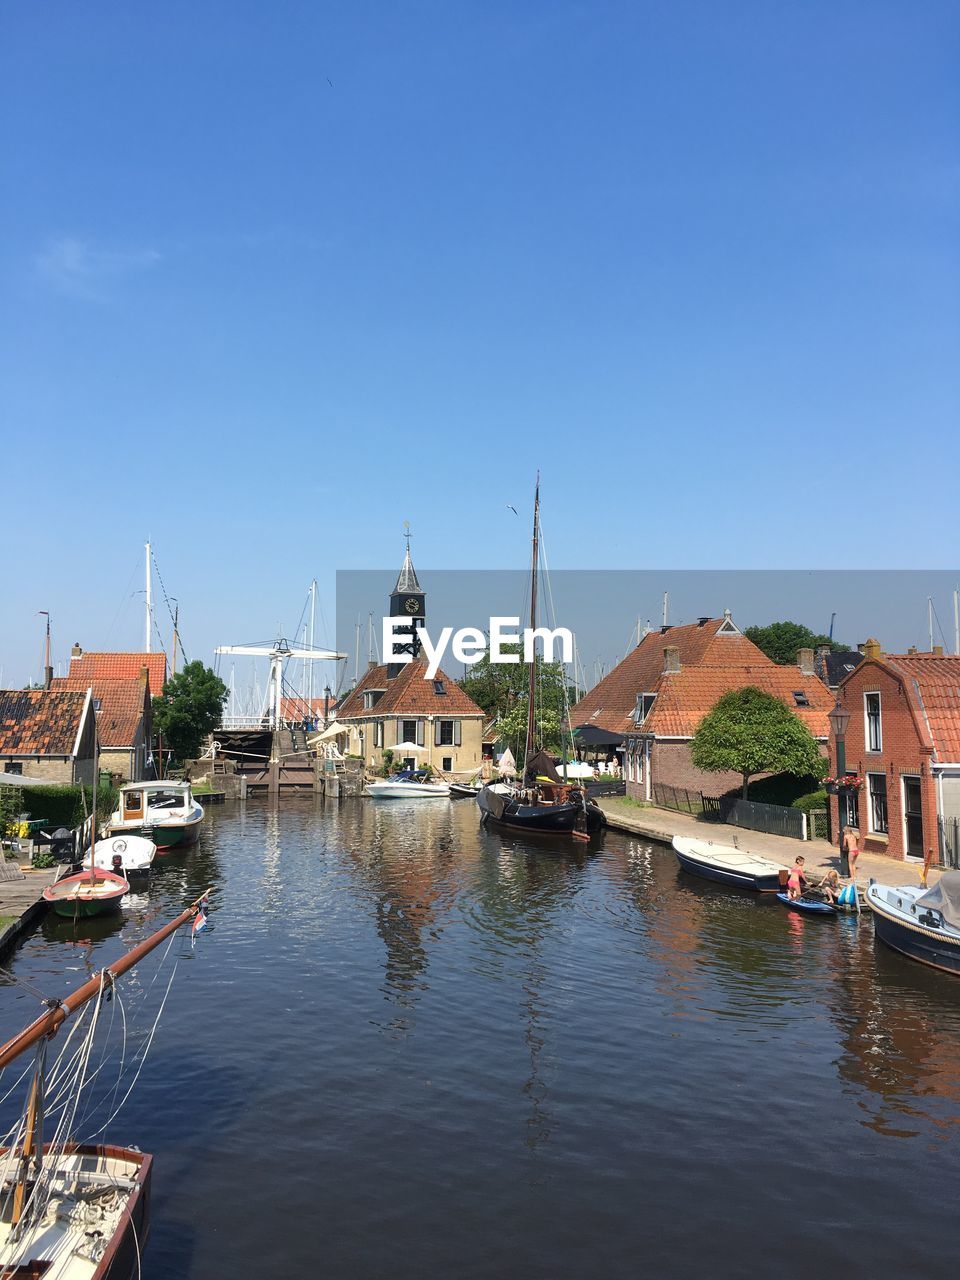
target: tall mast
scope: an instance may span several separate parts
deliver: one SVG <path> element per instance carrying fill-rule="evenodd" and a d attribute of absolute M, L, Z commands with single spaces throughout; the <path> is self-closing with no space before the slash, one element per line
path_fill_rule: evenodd
<path fill-rule="evenodd" d="M 151 546 L 149 540 L 145 544 L 145 651 L 149 654 L 152 650 L 151 642 L 152 634 L 152 591 L 151 568 Z"/>
<path fill-rule="evenodd" d="M 933 607 L 932 597 L 928 597 L 928 632 L 929 644 L 928 649 L 931 654 L 934 646 L 934 630 Z"/>
<path fill-rule="evenodd" d="M 530 612 L 530 626 L 532 632 L 537 626 L 537 598 L 539 543 L 539 471 L 536 481 L 533 525 Z M 524 768 L 533 748 L 535 737 L 535 701 L 536 673 L 536 654 L 534 650 L 530 665 L 528 695 L 528 709 Z"/>
<path fill-rule="evenodd" d="M 44 689 L 50 690 L 52 683 L 53 669 L 51 663 L 51 641 L 50 618 L 49 612 L 45 610 L 40 610 L 38 615 L 45 616 L 46 620 L 45 643 L 44 680 Z"/>
<path fill-rule="evenodd" d="M 955 589 L 953 595 L 954 617 L 954 635 L 955 645 L 954 650 L 955 654 L 960 655 L 960 591 Z"/>
<path fill-rule="evenodd" d="M 310 590 L 311 602 L 309 638 L 309 648 L 313 650 L 315 643 L 315 624 L 316 604 L 317 582 L 315 577 L 312 581 Z M 308 697 L 309 715 L 312 719 L 313 714 L 314 686 L 314 664 L 310 659 L 308 673 Z"/>
<path fill-rule="evenodd" d="M 172 676 L 176 675 L 178 637 L 178 626 L 179 604 L 177 601 L 174 613 L 173 637 L 172 642 Z"/>

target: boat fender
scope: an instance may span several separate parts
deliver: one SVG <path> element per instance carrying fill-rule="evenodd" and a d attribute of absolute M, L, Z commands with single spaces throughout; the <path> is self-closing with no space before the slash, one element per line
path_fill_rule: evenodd
<path fill-rule="evenodd" d="M 114 853 L 111 860 L 114 873 L 120 874 L 122 870 L 123 864 L 122 856 L 118 853 Z"/>

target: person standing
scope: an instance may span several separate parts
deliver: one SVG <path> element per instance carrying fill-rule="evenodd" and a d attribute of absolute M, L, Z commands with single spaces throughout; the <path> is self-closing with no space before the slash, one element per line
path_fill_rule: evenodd
<path fill-rule="evenodd" d="M 850 878 L 854 883 L 856 880 L 856 862 L 860 855 L 859 832 L 857 828 L 849 825 L 844 828 L 842 840 L 842 847 L 848 861 Z"/>

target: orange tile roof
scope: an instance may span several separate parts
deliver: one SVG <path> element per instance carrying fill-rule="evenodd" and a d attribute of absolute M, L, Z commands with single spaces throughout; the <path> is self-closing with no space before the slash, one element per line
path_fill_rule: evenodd
<path fill-rule="evenodd" d="M 386 666 L 381 664 L 367 671 L 339 709 L 336 717 L 341 721 L 359 718 L 382 718 L 386 716 L 418 716 L 431 715 L 465 717 L 484 717 L 484 713 L 462 689 L 440 669 L 435 680 L 442 681 L 445 692 L 441 694 L 436 692 L 434 680 L 423 678 L 428 665 L 423 659 L 407 664 L 394 679 L 388 679 Z M 372 689 L 383 689 L 383 694 L 375 708 L 366 711 L 363 706 L 363 693 Z"/>
<path fill-rule="evenodd" d="M 281 700 L 281 717 L 286 720 L 295 720 L 304 718 L 311 709 L 311 700 L 305 696 L 284 696 Z M 312 714 L 323 717 L 325 701 L 323 696 L 312 698 Z M 329 709 L 332 713 L 337 707 L 337 699 L 331 695 L 329 703 Z"/>
<path fill-rule="evenodd" d="M 33 690 L 0 691 L 0 756 L 72 756 L 82 720 L 87 692 L 37 689 Z"/>
<path fill-rule="evenodd" d="M 939 760 L 951 763 L 960 762 L 960 655 L 919 653 L 903 655 L 883 655 L 879 660 L 901 678 L 913 704 L 919 725 L 925 727 Z"/>
<path fill-rule="evenodd" d="M 148 669 L 151 696 L 160 696 L 167 677 L 166 655 L 162 652 L 89 652 L 71 658 L 67 679 L 86 680 L 88 685 L 94 685 L 98 679 L 119 680 L 138 680 L 142 666 Z"/>
<path fill-rule="evenodd" d="M 704 666 L 662 675 L 655 691 L 658 696 L 642 726 L 642 732 L 655 734 L 659 738 L 692 738 L 704 717 L 725 693 L 751 686 L 771 694 L 792 710 L 816 738 L 825 739 L 830 735 L 828 713 L 835 703 L 833 695 L 816 675 L 804 675 L 795 667 L 780 666 L 768 661 L 729 667 Z M 799 707 L 794 697 L 795 691 L 803 694 L 810 706 Z"/>
<path fill-rule="evenodd" d="M 138 679 L 130 680 L 111 680 L 100 678 L 94 681 L 92 687 L 94 700 L 100 700 L 100 708 L 97 712 L 97 729 L 101 748 L 116 749 L 134 746 L 144 714 L 147 691 Z M 89 686 L 82 680 L 72 675 L 55 679 L 52 685 L 54 689 L 75 690 L 85 690 Z"/>
<path fill-rule="evenodd" d="M 716 666 L 771 662 L 762 652 L 739 632 L 717 635 L 726 619 L 709 619 L 704 622 L 670 627 L 666 630 L 647 633 L 636 647 L 596 686 L 575 705 L 571 712 L 571 723 L 574 727 L 591 724 L 615 733 L 625 733 L 635 728 L 633 717 L 638 694 L 655 692 L 664 668 L 664 649 L 669 646 L 679 648 L 681 666 Z"/>

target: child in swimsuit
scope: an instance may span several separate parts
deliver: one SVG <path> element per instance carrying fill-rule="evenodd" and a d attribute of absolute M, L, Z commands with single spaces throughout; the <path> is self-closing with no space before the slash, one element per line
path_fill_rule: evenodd
<path fill-rule="evenodd" d="M 836 869 L 830 869 L 816 887 L 828 902 L 835 903 L 841 891 L 841 886 L 839 874 Z"/>
<path fill-rule="evenodd" d="M 805 884 L 805 879 L 803 870 L 805 861 L 803 855 L 798 855 L 794 865 L 791 869 L 788 879 L 788 897 L 792 900 L 799 898 L 802 894 Z"/>

